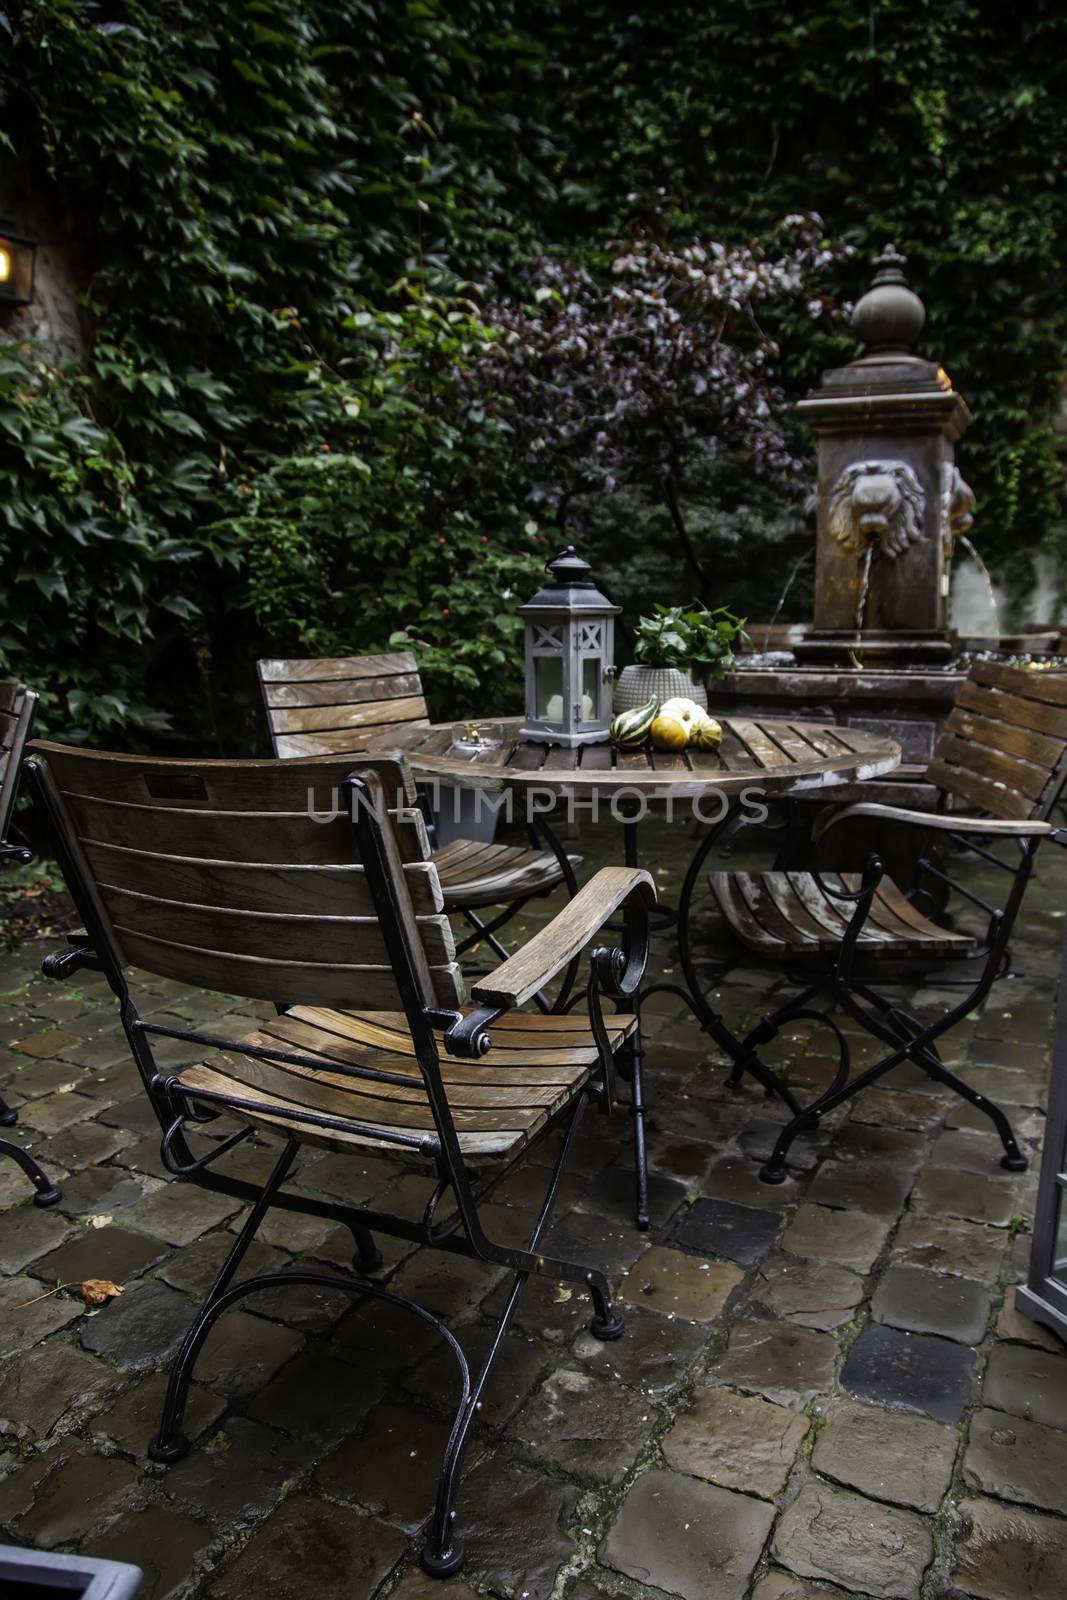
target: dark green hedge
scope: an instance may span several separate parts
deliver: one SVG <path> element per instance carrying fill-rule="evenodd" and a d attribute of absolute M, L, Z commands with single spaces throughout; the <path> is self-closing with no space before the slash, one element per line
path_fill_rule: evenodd
<path fill-rule="evenodd" d="M 941 355 L 977 414 L 964 466 L 980 497 L 979 543 L 1024 583 L 1027 553 L 1061 538 L 1063 479 L 1055 429 L 1063 377 L 1066 16 L 1059 6 L 905 0 L 817 6 L 748 0 L 621 7 L 592 0 L 293 0 L 26 0 L 0 14 L 0 185 L 21 184 L 66 246 L 83 288 L 88 355 L 78 370 L 55 370 L 19 341 L 17 316 L 0 330 L 0 581 L 3 585 L 2 664 L 48 692 L 51 725 L 95 737 L 181 738 L 247 750 L 259 735 L 249 666 L 257 652 L 382 648 L 399 627 L 419 638 L 439 712 L 475 705 L 486 681 L 502 704 L 512 683 L 516 623 L 504 593 L 527 585 L 552 536 L 531 519 L 498 422 L 464 403 L 455 382 L 485 343 L 477 284 L 510 285 L 524 261 L 545 248 L 594 264 L 627 231 L 651 227 L 675 237 L 767 238 L 783 213 L 818 208 L 832 236 L 858 248 L 836 289 L 855 294 L 887 236 L 904 248 L 930 311 L 928 350 Z M 734 528 L 709 509 L 701 537 L 722 544 L 723 600 L 756 611 L 795 552 L 763 509 L 756 573 Z M 847 335 L 817 331 L 799 315 L 776 328 L 791 393 L 849 350 Z M 650 548 L 670 532 L 645 506 Z"/>
<path fill-rule="evenodd" d="M 889 238 L 909 255 L 912 280 L 928 305 L 925 352 L 940 356 L 977 416 L 961 457 L 979 497 L 978 540 L 998 567 L 1063 536 L 1062 416 L 1067 289 L 1067 140 L 1067 10 L 1055 0 L 1008 6 L 995 0 L 876 0 L 815 5 L 777 0 L 721 0 L 628 8 L 568 1 L 557 8 L 551 75 L 557 107 L 562 208 L 551 218 L 557 239 L 613 228 L 663 189 L 677 226 L 731 239 L 761 234 L 785 212 L 816 207 L 833 235 L 857 246 L 844 292 L 861 293 L 873 257 Z M 786 343 L 786 360 L 797 390 L 848 347 L 818 346 L 806 329 L 804 342 Z"/>

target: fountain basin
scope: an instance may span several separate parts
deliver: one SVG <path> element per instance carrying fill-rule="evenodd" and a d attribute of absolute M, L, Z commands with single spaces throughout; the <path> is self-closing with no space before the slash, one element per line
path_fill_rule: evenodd
<path fill-rule="evenodd" d="M 902 767 L 892 783 L 911 780 L 929 759 L 973 659 L 978 655 L 1021 664 L 1036 656 L 1047 656 L 1059 646 L 1059 629 L 993 638 L 969 638 L 955 641 L 956 648 L 937 662 L 907 664 L 905 639 L 900 664 L 887 664 L 885 652 L 893 645 L 886 637 L 848 634 L 831 641 L 804 625 L 769 626 L 754 623 L 748 630 L 755 643 L 773 647 L 739 657 L 737 668 L 712 689 L 711 700 L 729 715 L 779 719 L 794 715 L 887 734 L 902 746 Z M 824 646 L 836 659 L 821 661 L 811 658 Z M 852 652 L 856 664 L 846 664 L 841 658 Z"/>
<path fill-rule="evenodd" d="M 792 655 L 779 655 L 765 663 L 757 656 L 746 658 L 713 689 L 712 699 L 730 715 L 780 719 L 793 715 L 887 734 L 901 745 L 903 768 L 924 768 L 966 674 L 967 665 L 950 660 L 939 666 L 877 667 L 807 664 Z"/>

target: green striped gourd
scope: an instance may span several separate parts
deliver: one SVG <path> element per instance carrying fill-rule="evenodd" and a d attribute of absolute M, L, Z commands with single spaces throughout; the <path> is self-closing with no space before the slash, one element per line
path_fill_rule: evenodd
<path fill-rule="evenodd" d="M 659 708 L 657 698 L 652 698 L 641 706 L 621 712 L 612 721 L 610 731 L 611 738 L 615 745 L 622 748 L 636 747 L 644 743 L 647 738 Z"/>

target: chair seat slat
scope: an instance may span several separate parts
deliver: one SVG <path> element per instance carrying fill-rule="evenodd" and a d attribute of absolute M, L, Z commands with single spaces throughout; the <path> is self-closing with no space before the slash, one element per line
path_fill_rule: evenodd
<path fill-rule="evenodd" d="M 489 1055 L 477 1061 L 457 1061 L 449 1056 L 442 1059 L 442 1076 L 446 1083 L 502 1083 L 522 1085 L 570 1083 L 576 1066 L 591 1066 L 597 1059 L 597 1049 L 586 1031 L 583 1045 L 537 1045 L 536 1035 L 527 1035 L 532 1045 L 524 1051 L 521 1045 L 503 1051 L 496 1041 Z M 353 1066 L 380 1066 L 391 1072 L 404 1069 L 414 1058 L 413 1050 L 405 1053 L 388 1045 L 367 1045 L 294 1020 L 290 1013 L 262 1025 L 263 1037 L 287 1050 L 313 1051 L 325 1060 Z"/>
<path fill-rule="evenodd" d="M 760 874 L 715 872 L 710 877 L 711 888 L 723 914 L 740 941 L 761 955 L 801 957 L 832 953 L 840 943 L 847 922 L 849 903 L 834 904 L 811 874 L 772 872 Z M 909 903 L 892 879 L 883 878 L 868 918 L 859 934 L 859 946 L 869 955 L 902 957 L 915 952 L 917 944 L 930 953 L 962 954 L 976 947 L 973 937 L 940 927 Z M 859 887 L 860 875 L 844 873 L 836 880 L 853 892 Z M 838 875 L 823 874 L 832 882 Z"/>
<path fill-rule="evenodd" d="M 233 1054 L 204 1065 L 184 1068 L 178 1076 L 183 1088 L 201 1087 L 236 1094 L 257 1092 L 270 1098 L 283 1113 L 288 1108 L 316 1112 L 361 1123 L 375 1123 L 384 1128 L 411 1127 L 426 1132 L 435 1132 L 436 1125 L 429 1101 L 399 1100 L 337 1090 L 325 1083 L 302 1077 L 297 1069 L 284 1070 L 261 1061 Z M 547 1113 L 539 1107 L 506 1107 L 497 1110 L 477 1108 L 456 1108 L 453 1115 L 456 1126 L 489 1132 L 528 1130 L 537 1126 Z"/>
<path fill-rule="evenodd" d="M 270 1109 L 254 1116 L 237 1111 L 233 1115 L 264 1125 L 284 1126 L 287 1111 L 310 1111 L 399 1131 L 430 1132 L 435 1126 L 427 1097 L 417 1088 L 349 1077 L 330 1070 L 330 1062 L 380 1066 L 384 1071 L 404 1070 L 415 1051 L 407 1021 L 399 1011 L 359 1011 L 304 1006 L 266 1022 L 225 1051 L 218 1051 L 175 1072 L 182 1087 L 194 1095 L 197 1088 L 237 1100 L 261 1098 Z M 505 1156 L 527 1141 L 547 1119 L 571 1102 L 587 1083 L 597 1057 L 589 1025 L 576 1018 L 535 1014 L 505 1017 L 492 1035 L 501 1042 L 512 1032 L 530 1043 L 520 1050 L 495 1049 L 480 1061 L 461 1061 L 443 1057 L 441 1067 L 462 1148 L 470 1155 Z M 301 1065 L 266 1062 L 240 1053 L 241 1043 L 323 1055 L 323 1071 Z M 612 1049 L 618 1049 L 636 1026 L 636 1018 L 624 1015 L 605 1018 Z M 302 1124 L 300 1135 L 330 1145 L 350 1139 L 339 1130 L 313 1130 Z M 519 1057 L 542 1060 L 521 1073 L 514 1064 Z M 359 1134 L 359 1143 L 373 1148 L 373 1139 Z M 560 1062 L 561 1041 L 571 1060 Z"/>
<path fill-rule="evenodd" d="M 316 1105 L 320 1086 L 338 1092 L 341 1101 L 348 1103 L 351 1115 L 366 1119 L 361 1111 L 352 1111 L 350 1101 L 382 1100 L 416 1104 L 428 1111 L 429 1105 L 423 1084 L 403 1085 L 338 1072 L 331 1069 L 346 1064 L 302 1042 L 300 1053 L 321 1057 L 322 1066 L 319 1070 L 293 1063 L 275 1063 L 252 1057 L 252 1061 L 298 1081 L 289 1088 L 295 1103 L 303 1103 L 306 1095 Z M 561 1080 L 554 1082 L 497 1081 L 487 1072 L 469 1074 L 451 1081 L 448 1093 L 450 1106 L 511 1114 L 515 1110 L 537 1111 L 557 1104 L 561 1093 L 585 1075 L 585 1064 L 575 1063 Z M 371 1054 L 351 1065 L 395 1074 L 399 1068 L 396 1057 Z M 262 1031 L 245 1036 L 243 1042 L 265 1048 L 283 1048 L 272 1032 Z"/>
<path fill-rule="evenodd" d="M 324 1007 L 295 1006 L 284 1015 L 309 1021 L 346 1037 L 365 1039 L 399 1038 L 406 1042 L 391 1048 L 411 1048 L 410 1035 L 402 1013 L 361 1008 L 359 1012 L 334 1011 Z M 561 1039 L 584 1039 L 589 1037 L 588 1023 L 583 1015 L 574 1013 L 554 1014 L 507 1013 L 493 1024 L 494 1050 L 506 1048 L 513 1036 L 532 1035 L 539 1041 L 551 1035 Z M 609 1035 L 619 1031 L 622 1036 L 633 1027 L 633 1019 L 624 1013 L 604 1018 Z M 470 1008 L 461 1006 L 459 1010 L 466 1015 Z"/>

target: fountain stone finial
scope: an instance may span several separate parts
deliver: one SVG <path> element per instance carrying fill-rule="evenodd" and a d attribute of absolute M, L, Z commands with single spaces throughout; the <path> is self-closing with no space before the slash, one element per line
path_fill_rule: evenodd
<path fill-rule="evenodd" d="M 924 303 L 909 287 L 903 271 L 907 258 L 889 242 L 878 258 L 869 290 L 857 303 L 852 314 L 853 327 L 869 353 L 888 354 L 907 354 L 922 332 L 926 316 Z"/>

